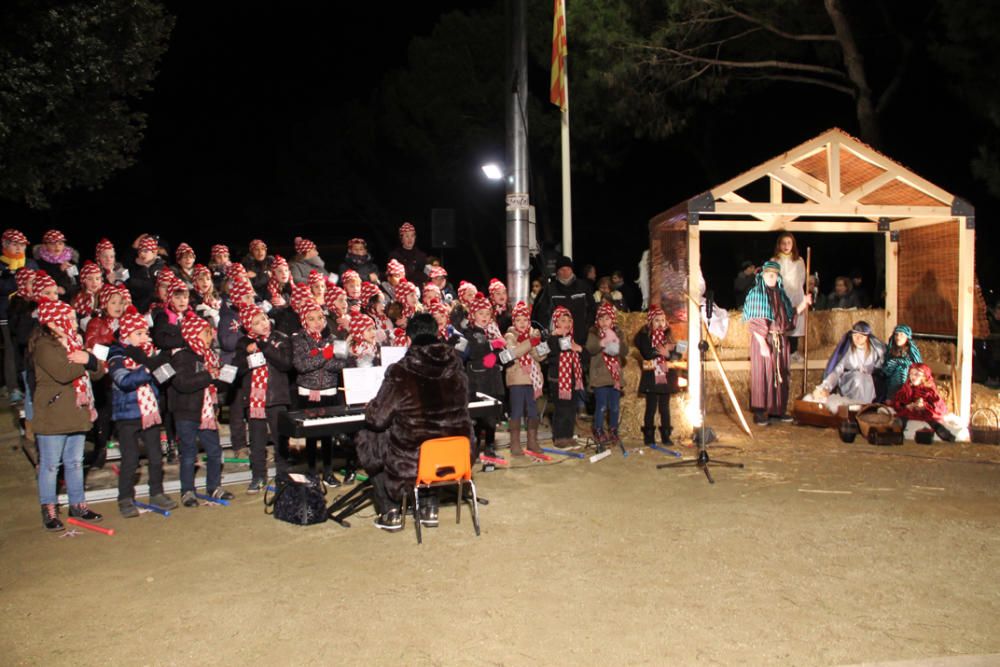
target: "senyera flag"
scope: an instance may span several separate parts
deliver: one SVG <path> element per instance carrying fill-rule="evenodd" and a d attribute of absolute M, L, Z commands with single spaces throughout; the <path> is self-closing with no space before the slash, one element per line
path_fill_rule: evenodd
<path fill-rule="evenodd" d="M 550 101 L 560 107 L 561 111 L 566 111 L 568 106 L 567 91 L 566 61 L 567 55 L 567 42 L 565 16 L 565 0 L 554 0 L 554 15 L 550 88 Z"/>

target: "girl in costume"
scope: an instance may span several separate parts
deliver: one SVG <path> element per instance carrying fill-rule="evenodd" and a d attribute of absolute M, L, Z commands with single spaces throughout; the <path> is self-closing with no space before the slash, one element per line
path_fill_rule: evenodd
<path fill-rule="evenodd" d="M 804 260 L 800 256 L 794 236 L 788 232 L 784 232 L 778 235 L 772 259 L 779 264 L 783 288 L 793 307 L 797 308 L 805 296 L 806 269 Z M 792 361 L 802 361 L 802 357 L 797 351 L 799 340 L 804 334 L 805 318 L 797 318 L 795 327 L 788 335 L 789 347 Z"/>
<path fill-rule="evenodd" d="M 677 381 L 676 372 L 669 364 L 675 345 L 664 310 L 655 304 L 648 309 L 647 324 L 635 335 L 634 344 L 643 359 L 642 370 L 638 391 L 645 399 L 645 406 L 643 428 L 644 443 L 648 446 L 655 444 L 655 414 L 659 410 L 661 443 L 666 447 L 672 446 L 671 434 L 670 395 L 677 390 Z"/>
<path fill-rule="evenodd" d="M 883 374 L 886 384 L 886 399 L 892 400 L 896 393 L 906 382 L 911 364 L 922 362 L 922 356 L 918 347 L 912 337 L 912 329 L 905 324 L 896 326 L 890 339 L 883 369 Z"/>
<path fill-rule="evenodd" d="M 840 405 L 849 404 L 866 404 L 875 401 L 878 394 L 876 383 L 876 375 L 881 371 L 885 357 L 885 344 L 874 335 L 870 324 L 864 321 L 858 321 L 853 325 L 851 330 L 845 333 L 826 366 L 823 381 L 813 390 L 812 395 L 816 400 L 826 403 L 828 409 L 835 413 Z"/>
<path fill-rule="evenodd" d="M 955 440 L 954 436 L 940 421 L 947 413 L 947 405 L 938 393 L 931 369 L 925 364 L 916 361 L 908 367 L 907 380 L 888 402 L 902 419 L 915 419 L 927 422 L 941 439 L 950 442 Z"/>

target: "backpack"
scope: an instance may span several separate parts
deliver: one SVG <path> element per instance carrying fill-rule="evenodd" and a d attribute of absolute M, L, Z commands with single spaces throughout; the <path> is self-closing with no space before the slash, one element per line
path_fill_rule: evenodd
<path fill-rule="evenodd" d="M 265 514 L 272 514 L 276 519 L 297 525 L 311 525 L 327 521 L 326 490 L 324 484 L 315 476 L 295 475 L 281 483 L 277 483 L 277 491 L 269 496 L 269 492 L 265 492 L 264 503 Z"/>

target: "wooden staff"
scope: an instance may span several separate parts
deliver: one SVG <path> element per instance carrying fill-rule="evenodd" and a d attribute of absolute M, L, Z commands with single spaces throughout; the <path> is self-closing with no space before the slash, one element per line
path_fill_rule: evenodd
<path fill-rule="evenodd" d="M 729 398 L 733 406 L 737 416 L 744 431 L 753 439 L 753 434 L 742 413 L 742 410 L 736 397 L 716 349 L 704 320 L 700 319 L 702 335 L 708 343 L 709 347 L 717 366 Z M 695 305 L 697 316 L 701 318 L 700 311 L 702 305 L 689 294 L 686 294 L 687 298 Z M 704 376 L 700 379 L 703 384 L 707 381 Z M 706 406 L 702 405 L 702 411 L 706 411 Z M 693 342 L 694 341 L 689 341 L 689 345 Z"/>
<path fill-rule="evenodd" d="M 804 322 L 803 351 L 803 364 L 802 393 L 803 397 L 807 393 L 808 357 L 808 343 L 809 307 L 803 312 Z M 806 252 L 806 287 L 808 290 L 808 279 L 811 274 L 811 247 L 807 247 Z M 810 289 L 809 294 L 813 294 Z"/>

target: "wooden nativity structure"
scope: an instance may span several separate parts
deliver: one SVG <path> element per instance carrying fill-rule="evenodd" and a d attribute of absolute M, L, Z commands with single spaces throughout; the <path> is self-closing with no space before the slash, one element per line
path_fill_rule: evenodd
<path fill-rule="evenodd" d="M 689 402 L 692 412 L 700 412 L 700 353 L 696 344 L 701 338 L 700 317 L 685 293 L 687 286 L 701 283 L 700 244 L 701 234 L 779 231 L 845 233 L 866 232 L 883 236 L 885 248 L 885 331 L 890 333 L 899 321 L 909 324 L 916 333 L 956 337 L 957 403 L 960 416 L 970 418 L 973 337 L 985 335 L 985 305 L 977 289 L 974 268 L 975 217 L 972 205 L 926 180 L 838 128 L 833 128 L 750 170 L 654 217 L 650 222 L 650 303 L 660 302 L 672 321 L 687 321 Z M 826 360 L 815 360 L 821 369 Z"/>

